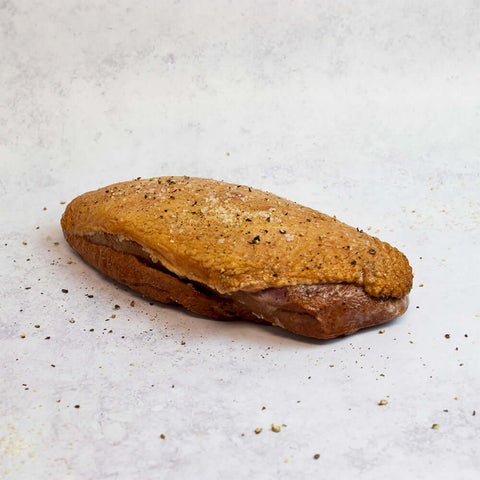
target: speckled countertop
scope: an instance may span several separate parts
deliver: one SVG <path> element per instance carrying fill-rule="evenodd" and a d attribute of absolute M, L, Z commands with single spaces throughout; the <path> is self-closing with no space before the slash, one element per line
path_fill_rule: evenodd
<path fill-rule="evenodd" d="M 240 478 L 474 479 L 480 474 L 480 314 L 478 269 L 480 222 L 480 4 L 470 1 L 383 2 L 181 1 L 138 2 L 8 1 L 0 3 L 0 276 L 0 477 L 7 479 L 141 479 Z M 409 312 L 388 325 L 332 341 L 314 341 L 248 322 L 217 322 L 151 302 L 97 274 L 67 247 L 58 224 L 66 203 L 80 193 L 122 180 L 169 174 L 211 177 L 259 187 L 323 211 L 392 243 L 407 254 L 416 274 Z"/>

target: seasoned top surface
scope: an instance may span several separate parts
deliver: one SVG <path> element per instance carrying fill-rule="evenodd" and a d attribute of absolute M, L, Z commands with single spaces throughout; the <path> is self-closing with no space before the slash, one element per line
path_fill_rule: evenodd
<path fill-rule="evenodd" d="M 410 291 L 412 284 L 412 271 L 405 256 L 392 246 L 320 212 L 266 192 L 248 187 L 207 179 L 188 177 L 159 177 L 119 183 L 80 195 L 68 205 L 62 219 L 62 227 L 66 233 L 84 236 L 100 233 L 108 233 L 137 242 L 157 261 L 180 277 L 202 283 L 223 293 L 241 290 L 255 291 L 267 288 L 301 284 L 352 283 L 362 286 L 368 294 L 378 297 L 402 297 Z"/>

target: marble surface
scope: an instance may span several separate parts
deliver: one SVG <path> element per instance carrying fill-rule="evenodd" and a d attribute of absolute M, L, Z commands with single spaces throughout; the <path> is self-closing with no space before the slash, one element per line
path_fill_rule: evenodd
<path fill-rule="evenodd" d="M 480 315 L 478 270 L 480 219 L 480 4 L 475 0 L 378 1 L 156 1 L 0 1 L 0 277 L 0 477 L 6 479 L 141 479 L 240 478 L 474 479 L 480 474 Z M 389 325 L 331 341 L 314 341 L 248 322 L 216 322 L 148 301 L 99 275 L 85 264 L 65 244 L 58 224 L 66 203 L 79 194 L 120 180 L 170 174 L 211 177 L 259 187 L 319 209 L 388 241 L 407 253 L 416 274 L 409 312 Z"/>

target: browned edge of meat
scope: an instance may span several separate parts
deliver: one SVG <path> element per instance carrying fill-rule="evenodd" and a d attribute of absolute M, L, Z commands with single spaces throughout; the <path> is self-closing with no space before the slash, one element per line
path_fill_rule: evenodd
<path fill-rule="evenodd" d="M 321 339 L 326 339 L 350 334 L 361 329 L 387 322 L 403 314 L 408 306 L 408 295 L 401 298 L 376 298 L 366 293 L 361 287 L 351 284 L 299 285 L 262 290 L 257 292 L 237 292 L 221 295 L 203 285 L 195 284 L 185 279 L 181 279 L 165 269 L 145 252 L 138 243 L 108 234 L 97 234 L 89 236 L 74 235 L 64 232 L 66 240 L 81 256 L 84 260 L 106 275 L 151 299 L 168 304 L 179 304 L 196 314 L 220 320 L 240 318 L 257 322 L 273 324 L 300 335 Z"/>

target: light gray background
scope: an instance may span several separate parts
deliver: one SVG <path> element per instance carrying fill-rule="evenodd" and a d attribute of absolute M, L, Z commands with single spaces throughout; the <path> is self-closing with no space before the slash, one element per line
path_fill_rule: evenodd
<path fill-rule="evenodd" d="M 165 1 L 5 1 L 0 1 L 0 276 L 0 477 L 8 479 L 319 478 L 446 478 L 477 479 L 480 471 L 479 250 L 480 196 L 480 1 L 466 1 Z M 416 273 L 409 311 L 378 334 L 378 327 L 329 343 L 302 339 L 277 329 L 240 322 L 221 323 L 149 302 L 102 277 L 86 265 L 64 243 L 58 223 L 66 203 L 79 194 L 120 180 L 171 174 L 211 177 L 262 188 L 326 212 L 394 244 L 407 254 Z M 270 430 L 271 424 L 284 425 L 278 434 Z"/>

